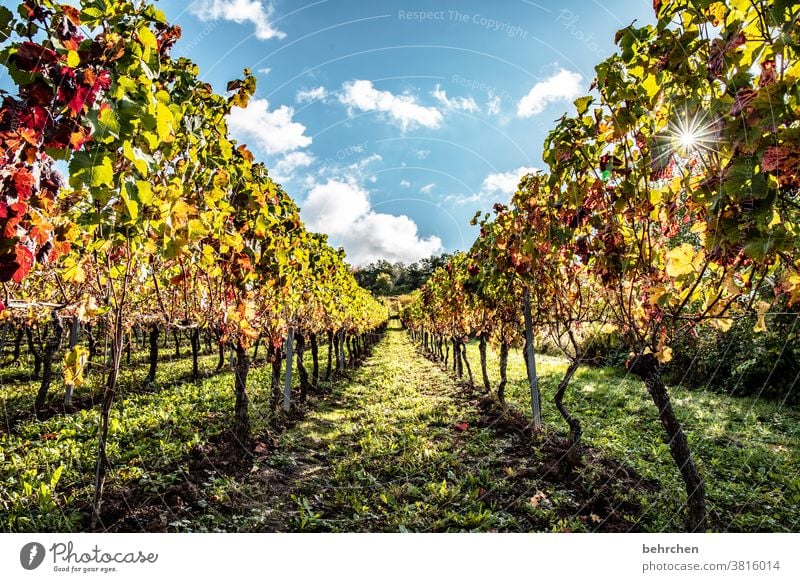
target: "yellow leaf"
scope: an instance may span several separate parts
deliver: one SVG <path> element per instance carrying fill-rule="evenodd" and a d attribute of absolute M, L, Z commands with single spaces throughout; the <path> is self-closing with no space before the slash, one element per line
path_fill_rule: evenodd
<path fill-rule="evenodd" d="M 64 359 L 64 366 L 63 370 L 64 376 L 64 384 L 75 386 L 81 386 L 84 380 L 83 373 L 88 360 L 89 352 L 86 348 L 79 346 L 74 346 L 66 355 Z"/>
<path fill-rule="evenodd" d="M 618 328 L 616 325 L 609 323 L 605 323 L 600 329 L 600 333 L 605 334 L 607 335 L 615 332 Z"/>
<path fill-rule="evenodd" d="M 753 329 L 754 332 L 758 333 L 767 331 L 766 323 L 765 318 L 766 313 L 770 310 L 771 304 L 765 301 L 758 301 L 755 306 L 756 311 L 757 315 L 757 320 L 756 324 Z"/>
<path fill-rule="evenodd" d="M 652 287 L 646 290 L 648 295 L 649 303 L 652 305 L 657 305 L 659 301 L 666 293 L 666 289 L 660 285 L 656 287 Z"/>
<path fill-rule="evenodd" d="M 724 318 L 720 319 L 713 319 L 709 320 L 709 324 L 720 331 L 725 332 L 729 331 L 732 326 L 733 322 L 732 318 Z"/>
<path fill-rule="evenodd" d="M 80 58 L 78 52 L 70 49 L 67 54 L 67 65 L 72 68 L 77 67 L 80 63 Z"/>
<path fill-rule="evenodd" d="M 661 349 L 657 355 L 657 359 L 661 364 L 665 364 L 669 362 L 673 359 L 673 350 L 668 346 L 666 346 Z"/>
<path fill-rule="evenodd" d="M 174 117 L 171 111 L 167 106 L 160 102 L 156 103 L 156 117 L 158 138 L 163 142 L 171 141 L 171 133 L 174 122 Z"/>
<path fill-rule="evenodd" d="M 153 198 L 153 192 L 150 183 L 145 181 L 137 181 L 136 184 L 137 194 L 137 198 L 141 203 L 146 205 L 151 203 Z"/>
<path fill-rule="evenodd" d="M 685 243 L 668 251 L 666 257 L 666 272 L 671 277 L 679 277 L 693 272 L 694 268 L 692 262 L 695 254 L 692 245 Z"/>

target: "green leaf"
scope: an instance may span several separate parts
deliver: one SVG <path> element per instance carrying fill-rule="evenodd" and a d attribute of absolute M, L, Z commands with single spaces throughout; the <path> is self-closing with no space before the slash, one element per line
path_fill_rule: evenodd
<path fill-rule="evenodd" d="M 115 111 L 111 108 L 105 108 L 98 113 L 92 112 L 88 117 L 93 126 L 93 138 L 97 141 L 103 141 L 107 142 L 119 137 L 121 130 L 119 120 Z"/>
<path fill-rule="evenodd" d="M 0 40 L 8 39 L 13 27 L 13 15 L 10 10 L 5 7 L 0 7 Z"/>
<path fill-rule="evenodd" d="M 107 154 L 97 155 L 84 152 L 79 152 L 74 154 L 69 166 L 70 174 L 70 185 L 77 189 L 87 186 L 95 187 L 104 186 L 113 187 L 114 174 L 111 156 Z"/>
<path fill-rule="evenodd" d="M 589 105 L 593 102 L 593 96 L 585 96 L 579 98 L 574 101 L 575 107 L 576 105 L 578 115 L 584 115 L 588 109 Z"/>

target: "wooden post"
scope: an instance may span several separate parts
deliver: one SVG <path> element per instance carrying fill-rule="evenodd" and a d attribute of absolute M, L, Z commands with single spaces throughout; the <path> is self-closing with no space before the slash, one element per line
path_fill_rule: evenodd
<path fill-rule="evenodd" d="M 536 372 L 534 343 L 532 325 L 532 319 L 529 289 L 525 287 L 523 293 L 523 306 L 525 325 L 525 337 L 526 343 L 525 356 L 527 364 L 527 369 L 531 395 L 531 402 L 533 417 L 533 430 L 539 432 L 542 428 L 540 394 L 538 386 L 538 376 Z"/>

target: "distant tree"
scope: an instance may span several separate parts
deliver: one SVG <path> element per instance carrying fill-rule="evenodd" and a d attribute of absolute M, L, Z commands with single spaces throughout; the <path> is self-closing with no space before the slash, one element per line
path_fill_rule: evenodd
<path fill-rule="evenodd" d="M 407 265 L 401 262 L 391 263 L 385 260 L 380 260 L 365 266 L 354 269 L 354 276 L 359 285 L 368 290 L 377 296 L 397 296 L 412 292 L 422 286 L 436 269 L 443 266 L 452 259 L 453 254 L 443 253 L 444 254 L 429 257 Z"/>
<path fill-rule="evenodd" d="M 393 288 L 393 283 L 391 275 L 384 272 L 377 275 L 375 286 L 375 294 L 382 296 L 390 295 Z"/>

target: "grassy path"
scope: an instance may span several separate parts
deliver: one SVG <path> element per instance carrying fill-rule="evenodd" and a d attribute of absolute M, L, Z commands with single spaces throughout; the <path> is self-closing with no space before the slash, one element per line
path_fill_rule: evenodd
<path fill-rule="evenodd" d="M 303 420 L 280 436 L 275 450 L 258 461 L 246 480 L 237 485 L 230 501 L 237 511 L 228 523 L 241 530 L 274 531 L 432 531 L 491 530 L 536 531 L 595 529 L 601 523 L 612 529 L 625 529 L 625 515 L 616 514 L 606 521 L 599 507 L 626 506 L 626 499 L 606 499 L 615 483 L 596 488 L 585 479 L 604 483 L 602 469 L 571 476 L 567 483 L 545 447 L 534 448 L 513 424 L 494 417 L 488 400 L 457 385 L 441 368 L 417 354 L 406 334 L 396 327 L 390 328 L 370 359 Z"/>

